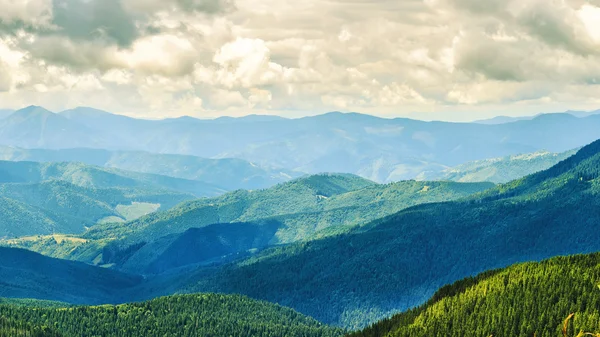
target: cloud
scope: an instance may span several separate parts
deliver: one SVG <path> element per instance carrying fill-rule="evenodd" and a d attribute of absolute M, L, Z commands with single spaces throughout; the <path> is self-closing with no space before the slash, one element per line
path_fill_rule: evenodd
<path fill-rule="evenodd" d="M 7 26 L 12 24 L 19 23 L 36 27 L 42 26 L 48 24 L 52 17 L 52 10 L 53 8 L 51 0 L 0 0 L 0 24 Z"/>
<path fill-rule="evenodd" d="M 78 105 L 100 105 L 102 109 L 154 117 L 185 114 L 214 116 L 226 111 L 295 114 L 324 112 L 330 110 L 352 110 L 388 115 L 443 114 L 448 111 L 479 111 L 492 115 L 495 111 L 523 113 L 536 109 L 548 111 L 563 108 L 597 108 L 600 91 L 600 0 L 488 0 L 406 0 L 402 1 L 324 0 L 287 1 L 271 0 L 152 0 L 0 0 L 0 91 L 0 99 L 10 108 L 36 103 L 58 109 Z"/>
<path fill-rule="evenodd" d="M 235 8 L 234 3 L 230 0 L 123 0 L 125 9 L 126 7 L 130 12 L 151 14 L 162 11 L 176 11 L 214 14 L 226 12 Z"/>

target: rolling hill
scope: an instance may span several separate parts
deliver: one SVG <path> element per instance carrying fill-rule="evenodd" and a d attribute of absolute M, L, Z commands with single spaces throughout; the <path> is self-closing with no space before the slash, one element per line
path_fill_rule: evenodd
<path fill-rule="evenodd" d="M 488 181 L 496 183 L 506 183 L 549 168 L 575 154 L 578 149 L 559 153 L 551 153 L 546 151 L 542 151 L 526 154 L 516 155 L 500 158 L 496 158 L 470 162 L 440 171 L 433 171 L 429 174 L 424 172 L 417 177 L 418 180 L 448 180 L 462 182 L 479 182 Z"/>
<path fill-rule="evenodd" d="M 528 336 L 553 337 L 562 335 L 565 319 L 573 314 L 572 318 L 567 321 L 567 336 L 576 336 L 580 331 L 595 332 L 599 331 L 600 317 L 598 310 L 600 303 L 600 292 L 597 287 L 600 276 L 600 254 L 578 256 L 558 257 L 538 263 L 525 263 L 498 270 L 489 271 L 474 277 L 462 280 L 442 288 L 424 305 L 380 322 L 362 331 L 351 334 L 350 337 L 373 337 L 396 336 L 400 337 L 421 336 Z"/>
<path fill-rule="evenodd" d="M 34 250 L 50 256 L 65 258 L 91 263 L 108 264 L 131 272 L 156 273 L 188 265 L 225 261 L 268 246 L 314 239 L 333 235 L 349 227 L 362 224 L 417 204 L 458 199 L 494 186 L 490 183 L 467 184 L 450 182 L 422 182 L 408 181 L 384 185 L 380 185 L 356 176 L 331 174 L 305 177 L 261 191 L 237 191 L 215 198 L 197 200 L 180 205 L 166 212 L 159 212 L 122 225 L 96 225 L 80 237 L 87 243 L 83 246 L 80 241 L 73 241 L 69 249 L 56 245 L 55 240 L 14 242 L 18 246 Z M 96 259 L 101 254 L 102 260 Z"/>
<path fill-rule="evenodd" d="M 184 201 L 195 199 L 194 195 L 179 191 L 192 191 L 205 196 L 219 194 L 222 190 L 200 182 L 189 182 L 181 179 L 102 168 L 76 163 L 51 163 L 13 162 L 0 161 L 0 238 L 14 238 L 18 236 L 43 235 L 56 233 L 69 234 L 80 233 L 99 222 L 121 222 L 130 221 L 158 210 L 166 210 Z"/>
<path fill-rule="evenodd" d="M 209 184 L 229 190 L 266 188 L 304 175 L 303 173 L 289 170 L 260 167 L 244 160 L 232 158 L 214 159 L 201 158 L 195 156 L 151 153 L 138 151 L 112 151 L 86 148 L 57 150 L 37 149 L 28 149 L 0 146 L 0 160 L 15 161 L 56 162 L 74 162 L 103 167 L 109 171 L 125 170 L 131 172 L 139 172 L 183 179 L 185 183 L 176 186 L 189 186 Z M 140 174 L 135 177 L 144 176 Z"/>
<path fill-rule="evenodd" d="M 125 188 L 98 189 L 81 187 L 64 181 L 51 180 L 39 183 L 5 184 L 0 184 L 0 212 L 2 216 L 0 220 L 0 238 L 59 233 L 70 234 L 81 233 L 87 228 L 101 222 L 124 222 L 128 220 L 133 220 L 162 208 L 166 210 L 184 201 L 194 199 L 191 195 L 168 191 Z"/>
<path fill-rule="evenodd" d="M 32 298 L 74 303 L 99 304 L 124 302 L 124 299 L 131 298 L 133 290 L 144 282 L 142 277 L 123 273 L 107 269 L 92 266 L 77 262 L 54 259 L 22 249 L 0 247 L 0 297 L 15 298 Z"/>
<path fill-rule="evenodd" d="M 342 330 L 326 326 L 311 318 L 302 315 L 290 309 L 273 304 L 254 300 L 242 296 L 210 294 L 197 294 L 191 295 L 162 297 L 147 302 L 108 306 L 61 308 L 41 308 L 31 309 L 19 307 L 0 305 L 0 330 L 6 322 L 29 322 L 25 327 L 35 331 L 36 327 L 52 327 L 53 329 L 46 328 L 46 334 L 39 336 L 70 336 L 74 337 L 97 336 L 111 337 L 130 336 L 158 337 L 167 336 L 245 336 L 263 337 L 278 336 L 301 337 L 331 337 L 344 335 Z"/>
<path fill-rule="evenodd" d="M 540 260 L 554 256 L 600 251 L 600 235 L 597 227 L 600 222 L 600 140 L 583 148 L 575 155 L 546 170 L 458 201 L 418 205 L 363 226 L 351 228 L 344 234 L 317 240 L 268 249 L 252 257 L 217 268 L 209 267 L 198 271 L 196 283 L 187 288 L 191 291 L 211 291 L 240 293 L 256 298 L 280 303 L 325 322 L 350 327 L 361 327 L 387 315 L 422 304 L 441 286 L 490 269 L 499 268 L 523 261 Z"/>
<path fill-rule="evenodd" d="M 50 180 L 60 180 L 84 187 L 101 189 L 106 188 L 136 188 L 160 190 L 169 190 L 192 194 L 198 197 L 212 197 L 225 193 L 224 189 L 204 182 L 174 178 L 166 176 L 147 174 L 101 167 L 74 162 L 59 162 L 43 163 L 20 161 L 21 162 L 0 161 L 0 183 L 37 183 Z"/>

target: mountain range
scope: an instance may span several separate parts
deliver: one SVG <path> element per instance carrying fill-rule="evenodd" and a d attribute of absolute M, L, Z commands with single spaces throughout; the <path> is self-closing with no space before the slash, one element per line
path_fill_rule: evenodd
<path fill-rule="evenodd" d="M 447 180 L 461 182 L 480 182 L 487 181 L 497 183 L 506 183 L 520 178 L 549 168 L 575 154 L 578 149 L 558 153 L 553 153 L 546 151 L 515 155 L 499 158 L 494 158 L 464 163 L 455 167 L 445 169 L 442 171 L 424 172 L 417 177 L 417 180 Z"/>
<path fill-rule="evenodd" d="M 96 225 L 81 237 L 91 243 L 77 247 L 86 256 L 97 258 L 99 246 L 106 266 L 148 274 L 150 285 L 135 290 L 136 298 L 155 295 L 157 291 L 204 292 L 237 293 L 287 306 L 325 323 L 351 328 L 363 327 L 393 313 L 420 305 L 444 285 L 478 273 L 524 261 L 539 260 L 558 255 L 595 252 L 600 249 L 599 239 L 595 224 L 600 223 L 598 178 L 600 174 L 600 140 L 580 149 L 576 154 L 548 169 L 502 185 L 483 185 L 459 196 L 439 198 L 443 202 L 411 201 L 399 210 L 380 211 L 381 200 L 397 203 L 390 195 L 408 189 L 402 183 L 378 185 L 357 177 L 340 175 L 322 175 L 282 184 L 270 190 L 227 194 L 219 199 L 194 201 L 169 211 L 149 215 L 126 225 Z M 343 226 L 329 226 L 306 236 L 263 247 L 253 245 L 255 237 L 266 244 L 263 234 L 256 236 L 257 229 L 269 238 L 287 238 L 272 234 L 283 228 L 270 221 L 254 221 L 250 214 L 279 217 L 277 210 L 316 208 L 317 214 L 327 210 L 328 205 L 348 207 L 343 201 L 358 198 L 358 215 L 373 209 L 373 218 L 365 217 Z M 435 191 L 429 182 L 412 182 L 420 192 Z M 216 224 L 217 216 L 229 215 L 230 224 Z M 297 224 L 312 224 L 311 220 L 286 223 L 294 229 Z M 213 251 L 230 255 L 225 258 L 208 254 Z M 209 215 L 215 218 L 199 226 L 198 219 L 210 219 Z M 171 287 L 150 286 L 159 281 Z M 339 213 L 355 218 L 351 211 Z M 94 240 L 109 240 L 101 245 Z M 247 197 L 259 192 L 255 199 Z M 365 193 L 374 188 L 374 194 Z M 88 248 L 95 253 L 85 253 Z"/>
<path fill-rule="evenodd" d="M 123 222 L 137 218 L 160 209 L 166 210 L 184 201 L 191 200 L 199 196 L 214 196 L 225 192 L 220 189 L 205 183 L 162 176 L 102 168 L 78 163 L 45 163 L 0 161 L 0 210 L 2 214 L 0 221 L 0 238 L 30 235 L 39 235 L 56 233 L 67 234 L 81 233 L 87 228 L 99 222 Z"/>
<path fill-rule="evenodd" d="M 493 125 L 469 123 L 425 122 L 401 118 L 387 119 L 365 115 L 334 113 L 297 119 L 267 118 L 256 116 L 239 119 L 230 118 L 211 120 L 202 120 L 189 117 L 160 120 L 140 120 L 88 108 L 80 108 L 56 114 L 39 107 L 28 107 L 0 120 L 0 144 L 25 148 L 65 149 L 70 148 L 89 148 L 189 155 L 207 158 L 234 158 L 243 159 L 261 167 L 271 167 L 308 173 L 337 172 L 357 174 L 378 182 L 387 182 L 413 178 L 424 171 L 440 170 L 470 161 L 545 150 L 553 152 L 562 152 L 582 146 L 600 137 L 600 114 L 579 118 L 567 113 L 541 115 L 529 120 Z"/>
<path fill-rule="evenodd" d="M 354 329 L 354 336 L 551 336 L 561 333 L 598 332 L 598 272 L 600 244 L 600 139 L 600 115 L 589 113 L 544 114 L 517 121 L 480 123 L 426 122 L 337 113 L 297 119 L 262 116 L 201 120 L 188 117 L 162 120 L 140 120 L 83 107 L 55 114 L 40 107 L 29 107 L 0 117 L 0 175 L 0 299 L 0 323 L 0 334 L 53 336 L 104 335 L 174 335 L 339 336 Z"/>
<path fill-rule="evenodd" d="M 359 177 L 347 174 L 324 174 L 301 178 L 261 191 L 236 191 L 219 197 L 196 200 L 182 204 L 170 210 L 151 214 L 125 224 L 110 224 L 94 226 L 79 237 L 59 245 L 52 239 L 10 241 L 11 245 L 31 249 L 51 256 L 111 266 L 132 272 L 157 273 L 184 266 L 230 259 L 245 253 L 270 246 L 334 235 L 339 232 L 417 204 L 452 200 L 483 191 L 494 185 L 490 183 L 418 182 L 410 181 L 381 185 Z M 64 255 L 66 245 L 70 247 L 68 255 Z"/>
<path fill-rule="evenodd" d="M 65 162 L 83 163 L 108 169 L 117 169 L 173 177 L 187 180 L 186 184 L 191 186 L 203 183 L 227 190 L 268 188 L 272 186 L 304 175 L 304 173 L 289 170 L 260 167 L 244 160 L 234 158 L 210 159 L 185 155 L 161 154 L 137 151 L 113 151 L 85 148 L 56 150 L 40 149 L 27 149 L 4 146 L 0 146 L 0 160 L 11 161 L 28 161 L 48 163 Z"/>

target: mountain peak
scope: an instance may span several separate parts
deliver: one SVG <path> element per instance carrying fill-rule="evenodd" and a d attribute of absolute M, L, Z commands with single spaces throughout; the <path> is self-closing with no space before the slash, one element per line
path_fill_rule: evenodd
<path fill-rule="evenodd" d="M 302 184 L 316 191 L 317 193 L 326 197 L 368 187 L 377 184 L 374 182 L 353 174 L 335 173 L 322 173 L 320 174 L 305 176 L 294 180 L 289 183 L 294 184 Z"/>
<path fill-rule="evenodd" d="M 81 115 L 91 116 L 98 115 L 114 115 L 111 113 L 106 111 L 88 107 L 75 107 L 77 108 L 62 111 L 58 114 L 65 115 L 76 115 L 74 114 Z"/>
<path fill-rule="evenodd" d="M 14 116 L 33 116 L 54 115 L 56 114 L 40 106 L 38 106 L 32 105 L 25 108 L 18 110 L 13 113 Z"/>

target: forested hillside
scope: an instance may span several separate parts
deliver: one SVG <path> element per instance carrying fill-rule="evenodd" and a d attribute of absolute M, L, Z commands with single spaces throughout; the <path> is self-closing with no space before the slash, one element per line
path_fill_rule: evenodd
<path fill-rule="evenodd" d="M 18 236 L 46 235 L 56 233 L 77 234 L 100 222 L 122 222 L 135 219 L 159 209 L 168 209 L 184 201 L 194 199 L 192 195 L 161 189 L 129 188 L 110 188 L 100 189 L 83 187 L 59 180 L 50 180 L 37 183 L 12 183 L 0 184 L 0 214 L 0 238 L 14 238 Z"/>
<path fill-rule="evenodd" d="M 377 337 L 461 336 L 554 337 L 561 336 L 565 319 L 573 314 L 572 318 L 567 322 L 567 336 L 575 336 L 582 332 L 600 332 L 600 254 L 554 258 L 538 263 L 525 263 L 498 270 L 489 271 L 472 278 L 469 278 L 441 288 L 426 304 L 380 322 L 362 331 L 349 335 L 353 337 Z"/>
<path fill-rule="evenodd" d="M 360 327 L 399 310 L 404 310 L 422 303 L 443 285 L 486 270 L 507 266 L 518 262 L 543 259 L 558 255 L 593 252 L 600 250 L 600 179 L 600 140 L 579 151 L 576 155 L 547 170 L 507 184 L 499 186 L 465 200 L 416 206 L 335 237 L 269 249 L 256 256 L 215 270 L 198 272 L 198 283 L 188 288 L 192 291 L 213 291 L 242 293 L 252 297 L 280 303 L 325 322 L 338 324 L 348 327 Z"/>
<path fill-rule="evenodd" d="M 50 258 L 22 249 L 0 247 L 0 297 L 15 298 L 32 298 L 74 303 L 96 304 L 105 303 L 117 303 L 129 300 L 137 295 L 136 287 L 140 286 L 144 281 L 142 277 L 88 265 L 81 263 Z M 13 304 L 28 304 L 21 301 L 13 302 Z M 0 304 L 7 301 L 1 300 Z"/>
<path fill-rule="evenodd" d="M 342 330 L 325 326 L 313 319 L 302 315 L 288 308 L 239 296 L 211 294 L 194 294 L 196 295 L 173 296 L 155 299 L 147 302 L 112 306 L 61 308 L 42 308 L 34 309 L 0 304 L 0 337 L 3 331 L 22 333 L 8 336 L 27 336 L 24 331 L 36 333 L 31 337 L 42 336 L 86 337 L 91 336 L 116 337 L 126 336 L 135 337 L 190 336 L 270 337 L 275 336 L 298 337 L 331 337 L 344 335 Z M 47 326 L 53 327 L 59 334 L 52 332 Z"/>
<path fill-rule="evenodd" d="M 21 320 L 8 319 L 3 316 L 0 316 L 0 337 L 61 337 L 62 335 L 53 329 L 47 326 L 43 326 L 33 325 L 25 321 Z"/>
<path fill-rule="evenodd" d="M 82 236 L 83 241 L 70 241 L 58 246 L 53 240 L 12 242 L 18 245 L 52 256 L 73 259 L 90 263 L 108 264 L 133 272 L 154 273 L 189 264 L 219 261 L 223 257 L 269 246 L 333 235 L 351 226 L 363 224 L 407 207 L 422 203 L 452 200 L 483 191 L 493 186 L 489 183 L 466 184 L 449 182 L 422 182 L 408 181 L 384 185 L 380 185 L 352 175 L 318 175 L 302 178 L 261 191 L 237 191 L 217 198 L 196 200 L 177 207 L 167 212 L 159 212 L 123 225 L 110 224 L 95 226 Z M 101 261 L 95 260 L 102 253 Z"/>

